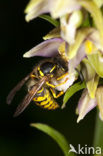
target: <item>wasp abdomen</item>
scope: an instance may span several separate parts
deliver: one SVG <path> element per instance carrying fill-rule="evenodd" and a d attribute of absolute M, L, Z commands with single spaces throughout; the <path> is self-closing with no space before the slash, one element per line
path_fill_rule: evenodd
<path fill-rule="evenodd" d="M 33 99 L 33 100 L 35 103 L 37 105 L 45 109 L 52 110 L 58 108 L 59 106 L 52 96 L 51 95 L 48 89 L 44 88 L 41 89 L 41 90 L 37 92 L 37 93 Z"/>

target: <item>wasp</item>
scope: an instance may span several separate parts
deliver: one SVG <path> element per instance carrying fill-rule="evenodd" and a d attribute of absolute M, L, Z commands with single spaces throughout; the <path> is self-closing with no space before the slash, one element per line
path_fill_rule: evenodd
<path fill-rule="evenodd" d="M 15 117 L 21 114 L 30 103 L 32 101 L 34 101 L 36 105 L 37 105 L 45 109 L 52 110 L 59 108 L 59 106 L 55 99 L 55 98 L 59 98 L 62 94 L 63 95 L 67 87 L 68 79 L 69 79 L 68 74 L 68 67 L 67 62 L 62 59 L 59 57 L 55 58 L 50 58 L 39 62 L 28 75 L 24 78 L 12 89 L 7 98 L 7 103 L 10 105 L 13 99 L 16 94 L 16 92 L 20 90 L 26 82 L 28 91 L 26 95 L 22 101 L 18 106 L 15 113 L 14 114 Z"/>

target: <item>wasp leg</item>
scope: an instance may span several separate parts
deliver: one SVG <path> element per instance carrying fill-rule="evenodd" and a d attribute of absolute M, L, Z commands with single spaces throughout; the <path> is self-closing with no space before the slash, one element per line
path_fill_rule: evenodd
<path fill-rule="evenodd" d="M 36 75 L 32 74 L 29 76 L 32 78 L 37 78 Z"/>
<path fill-rule="evenodd" d="M 55 88 L 55 85 L 52 84 L 48 82 L 45 83 L 50 87 Z"/>
<path fill-rule="evenodd" d="M 62 92 L 61 90 L 56 96 L 56 93 L 54 89 L 50 88 L 51 91 L 54 98 L 57 98 L 64 94 L 63 90 Z"/>
<path fill-rule="evenodd" d="M 54 85 L 48 82 L 46 82 L 47 85 L 52 88 L 55 88 L 64 84 L 67 82 L 68 78 L 66 78 L 64 82 L 59 83 L 58 85 Z M 67 75 L 69 73 L 66 73 L 64 74 L 60 77 L 56 78 L 60 80 L 61 79 Z"/>
<path fill-rule="evenodd" d="M 63 78 L 67 75 L 68 75 L 68 72 L 67 72 L 61 76 L 57 78 L 57 80 L 61 80 Z"/>
<path fill-rule="evenodd" d="M 55 85 L 55 88 L 64 84 L 68 81 L 68 79 L 67 77 L 65 81 L 60 83 L 57 85 Z"/>
<path fill-rule="evenodd" d="M 44 89 L 43 87 L 36 93 L 42 93 Z"/>
<path fill-rule="evenodd" d="M 58 84 L 59 85 L 54 85 L 48 82 L 46 82 L 47 85 L 52 88 L 55 88 L 64 84 L 67 82 L 68 78 L 63 82 Z"/>

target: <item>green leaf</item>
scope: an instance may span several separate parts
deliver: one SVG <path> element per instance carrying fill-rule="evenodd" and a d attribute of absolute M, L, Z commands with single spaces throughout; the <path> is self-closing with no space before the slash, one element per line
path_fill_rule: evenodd
<path fill-rule="evenodd" d="M 86 87 L 84 82 L 80 83 L 82 82 L 77 82 L 79 83 L 76 83 L 70 87 L 67 91 L 64 96 L 62 108 L 64 108 L 67 102 L 71 97 L 72 95 L 76 93 L 76 92 L 85 88 Z"/>
<path fill-rule="evenodd" d="M 32 123 L 31 126 L 36 128 L 42 131 L 47 134 L 56 141 L 59 146 L 63 152 L 65 156 L 74 156 L 74 154 L 72 153 L 68 153 L 69 151 L 69 145 L 67 141 L 63 135 L 59 132 L 53 128 L 45 124 L 37 123 Z"/>
<path fill-rule="evenodd" d="M 58 27 L 60 25 L 59 22 L 50 16 L 48 15 L 40 15 L 39 17 L 47 21 L 56 27 Z"/>

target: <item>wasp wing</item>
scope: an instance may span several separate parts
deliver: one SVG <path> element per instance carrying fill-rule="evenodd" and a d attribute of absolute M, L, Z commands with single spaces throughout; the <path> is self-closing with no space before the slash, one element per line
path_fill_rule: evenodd
<path fill-rule="evenodd" d="M 25 83 L 30 77 L 30 74 L 32 73 L 30 73 L 24 78 L 12 89 L 7 97 L 7 104 L 11 104 L 12 101 L 17 91 L 19 91 Z"/>
<path fill-rule="evenodd" d="M 22 102 L 21 101 L 21 105 L 20 103 L 17 108 L 15 114 L 14 112 L 14 117 L 16 117 L 22 113 L 30 103 L 35 95 L 38 91 L 43 85 L 47 79 L 47 77 L 43 77 L 40 81 L 37 82 L 39 83 L 36 83 L 26 96 L 24 98 Z"/>

